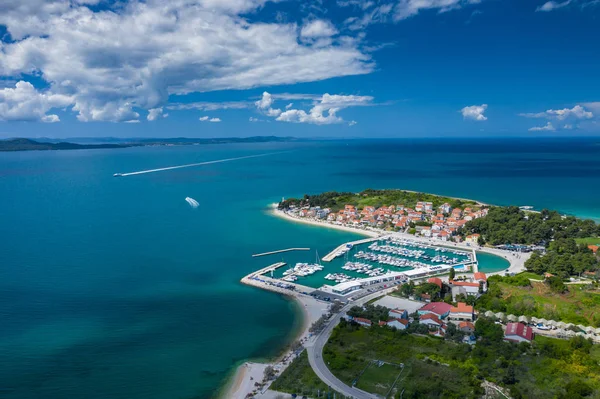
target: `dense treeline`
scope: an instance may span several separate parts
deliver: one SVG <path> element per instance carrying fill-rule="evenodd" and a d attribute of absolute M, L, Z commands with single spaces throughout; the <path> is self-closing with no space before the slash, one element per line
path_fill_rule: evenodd
<path fill-rule="evenodd" d="M 550 242 L 546 254 L 542 255 L 536 252 L 524 263 L 527 270 L 537 274 L 541 274 L 547 272 L 559 276 L 563 278 L 567 278 L 572 275 L 578 275 L 586 271 L 597 271 L 600 267 L 600 261 L 585 244 L 578 245 L 573 238 L 561 238 L 554 241 Z"/>
<path fill-rule="evenodd" d="M 510 244 L 542 244 L 547 243 L 554 239 L 567 238 L 582 238 L 590 236 L 596 236 L 600 234 L 600 227 L 591 220 L 583 220 L 570 216 L 565 217 L 554 211 L 544 210 L 538 213 L 521 211 L 518 207 L 493 207 L 489 211 L 487 216 L 470 221 L 463 227 L 464 235 L 477 233 L 481 235 L 482 242 L 493 245 Z"/>
<path fill-rule="evenodd" d="M 389 309 L 385 307 L 378 305 L 367 304 L 363 307 L 357 306 L 352 307 L 347 313 L 350 316 L 354 317 L 358 317 L 368 319 L 375 323 L 379 321 L 387 321 L 389 316 Z"/>
<path fill-rule="evenodd" d="M 356 206 L 360 208 L 367 206 L 372 206 L 377 207 L 395 205 L 403 205 L 409 207 L 414 207 L 418 201 L 433 202 L 434 209 L 445 203 L 449 203 L 453 208 L 477 205 L 475 201 L 457 199 L 424 193 L 411 192 L 400 190 L 383 190 L 367 189 L 359 193 L 339 192 L 332 191 L 316 195 L 305 195 L 301 198 L 290 198 L 280 203 L 278 208 L 282 209 L 289 208 L 290 205 L 303 206 L 319 206 L 322 208 L 331 208 L 334 212 L 341 209 L 347 204 Z"/>

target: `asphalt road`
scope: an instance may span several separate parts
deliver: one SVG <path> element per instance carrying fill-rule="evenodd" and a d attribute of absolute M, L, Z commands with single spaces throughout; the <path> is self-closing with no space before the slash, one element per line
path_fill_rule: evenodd
<path fill-rule="evenodd" d="M 315 339 L 312 344 L 307 345 L 307 352 L 310 365 L 313 370 L 322 381 L 333 389 L 349 397 L 357 399 L 382 399 L 378 396 L 347 385 L 332 374 L 326 365 L 322 357 L 323 349 L 329 338 L 333 330 L 338 323 L 343 314 L 353 306 L 360 306 L 374 298 L 390 292 L 395 286 L 366 296 L 346 306 L 337 314 L 333 316 L 326 327 Z"/>

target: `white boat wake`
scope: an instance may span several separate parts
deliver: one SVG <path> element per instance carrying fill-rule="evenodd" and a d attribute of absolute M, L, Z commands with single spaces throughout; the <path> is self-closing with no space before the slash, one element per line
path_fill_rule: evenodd
<path fill-rule="evenodd" d="M 199 205 L 199 203 L 194 199 L 190 197 L 186 197 L 185 200 L 192 208 L 197 208 Z"/>
<path fill-rule="evenodd" d="M 185 168 L 196 166 L 227 162 L 246 159 L 274 155 L 284 153 L 289 151 L 282 151 L 280 152 L 269 153 L 254 155 L 246 156 L 209 161 L 197 163 L 175 166 L 161 168 L 155 169 L 138 171 L 134 172 L 124 173 L 116 173 L 113 175 L 121 177 L 151 173 L 170 170 Z"/>

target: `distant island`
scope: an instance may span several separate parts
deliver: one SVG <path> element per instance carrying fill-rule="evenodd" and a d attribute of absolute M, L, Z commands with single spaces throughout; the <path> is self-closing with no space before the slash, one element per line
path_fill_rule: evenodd
<path fill-rule="evenodd" d="M 0 152 L 25 151 L 71 150 L 86 149 L 113 149 L 144 146 L 164 146 L 187 145 L 201 145 L 220 144 L 243 143 L 287 142 L 294 141 L 298 141 L 298 139 L 291 137 L 263 136 L 255 136 L 251 137 L 208 138 L 152 138 L 130 139 L 108 138 L 92 138 L 70 139 L 73 141 L 79 141 L 80 143 L 71 142 L 52 139 L 42 139 L 45 141 L 39 141 L 23 138 L 16 138 L 4 140 L 0 140 Z"/>

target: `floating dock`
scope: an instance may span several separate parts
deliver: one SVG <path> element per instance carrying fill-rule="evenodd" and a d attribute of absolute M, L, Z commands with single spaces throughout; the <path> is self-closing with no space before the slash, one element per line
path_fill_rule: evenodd
<path fill-rule="evenodd" d="M 293 251 L 308 251 L 311 249 L 309 248 L 287 248 L 289 249 L 285 249 L 273 251 L 262 253 L 257 254 L 253 254 L 252 257 L 258 257 L 271 255 L 281 253 Z"/>

